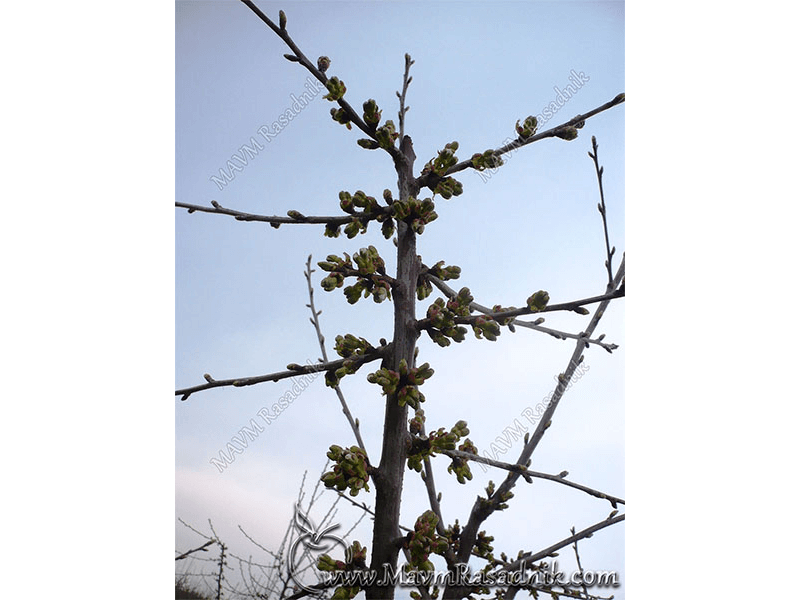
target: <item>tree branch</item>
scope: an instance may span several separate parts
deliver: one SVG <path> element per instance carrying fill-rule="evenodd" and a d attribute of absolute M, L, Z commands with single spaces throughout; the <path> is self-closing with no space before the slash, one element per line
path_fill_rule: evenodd
<path fill-rule="evenodd" d="M 311 310 L 312 316 L 310 320 L 315 329 L 322 354 L 323 361 L 328 362 L 327 352 L 325 346 L 325 339 L 321 331 L 318 317 L 322 311 L 316 311 L 314 303 L 314 292 L 311 280 L 311 274 L 316 270 L 311 268 L 312 255 L 309 255 L 306 265 L 305 277 L 307 281 L 309 294 L 309 304 L 306 306 Z M 367 454 L 366 448 L 360 433 L 358 420 L 353 418 L 343 394 L 338 384 L 334 388 L 342 406 L 342 410 L 346 417 L 355 435 L 359 447 Z M 367 456 L 368 464 L 369 460 Z"/>
<path fill-rule="evenodd" d="M 598 145 L 595 136 L 592 136 L 592 144 L 593 152 L 588 153 L 593 160 L 598 181 L 600 197 L 600 203 L 598 203 L 598 209 L 602 217 L 607 259 L 606 258 L 605 265 L 607 270 L 609 286 L 611 286 L 613 278 L 612 271 L 612 257 L 616 250 L 610 246 L 609 237 L 606 214 L 606 208 L 604 200 L 604 193 L 602 179 L 603 171 L 603 167 L 599 165 L 598 154 Z"/>
<path fill-rule="evenodd" d="M 537 478 L 544 479 L 558 483 L 584 492 L 594 497 L 609 501 L 612 507 L 616 509 L 618 504 L 625 504 L 624 499 L 619 498 L 577 483 L 564 479 L 569 474 L 565 471 L 563 474 L 555 475 L 539 472 L 529 470 L 520 464 L 512 464 L 503 462 L 462 451 L 454 450 L 444 450 L 440 453 L 449 457 L 481 463 L 515 473 L 519 474 L 531 484 L 530 478 Z"/>
<path fill-rule="evenodd" d="M 278 381 L 283 379 L 337 369 L 343 366 L 346 362 L 359 366 L 383 358 L 391 352 L 392 342 L 364 355 L 312 365 L 291 365 L 295 367 L 290 370 L 256 376 L 222 380 L 215 380 L 209 374 L 203 375 L 208 383 L 187 388 L 176 390 L 175 395 L 182 396 L 181 400 L 187 400 L 192 393 L 219 387 L 244 387 L 270 381 Z"/>
<path fill-rule="evenodd" d="M 497 321 L 522 315 L 561 311 L 569 311 L 574 312 L 582 306 L 597 303 L 606 303 L 611 300 L 625 296 L 625 289 L 617 289 L 594 297 L 557 304 L 550 304 L 540 310 L 535 310 L 528 308 L 522 308 L 497 312 L 487 312 L 485 315 Z M 472 325 L 480 317 L 476 315 L 467 317 L 455 317 L 453 321 L 458 324 L 465 324 Z M 426 318 L 417 321 L 417 329 L 421 331 L 432 327 L 432 319 Z M 588 335 L 585 332 L 577 336 L 582 345 L 589 345 Z"/>
<path fill-rule="evenodd" d="M 561 124 L 542 132 L 526 138 L 519 138 L 493 151 L 495 156 L 501 156 L 516 149 L 546 138 L 555 137 L 567 127 L 575 127 L 588 119 L 625 101 L 625 94 L 621 93 L 610 101 L 586 113 L 577 116 Z M 445 172 L 444 176 L 448 176 L 474 166 L 471 159 L 460 162 L 451 167 Z M 419 188 L 428 186 L 439 177 L 433 172 L 419 176 L 416 181 Z"/>
<path fill-rule="evenodd" d="M 200 551 L 207 551 L 206 548 L 216 542 L 216 540 L 210 540 L 201 546 L 197 548 L 188 551 L 176 557 L 175 560 L 176 561 L 184 559 L 194 553 Z"/>
<path fill-rule="evenodd" d="M 458 557 L 462 562 L 468 558 L 475 543 L 479 527 L 508 497 L 521 473 L 512 471 L 489 499 L 478 497 L 472 509 L 467 523 L 462 532 L 461 541 Z M 565 372 L 558 377 L 559 382 L 548 405 L 538 425 L 523 449 L 516 463 L 527 466 L 531 456 L 547 429 L 551 426 L 553 416 L 575 370 L 582 360 L 582 354 L 587 344 L 583 340 L 579 340 Z M 583 333 L 583 337 L 590 337 L 602 317 L 612 298 L 616 292 L 612 292 L 601 302 L 586 329 Z M 625 270 L 624 255 L 611 289 L 616 289 L 624 278 Z M 444 598 L 455 598 L 457 590 L 446 590 Z"/>
<path fill-rule="evenodd" d="M 582 539 L 590 537 L 596 532 L 610 526 L 625 520 L 625 515 L 613 515 L 617 511 L 613 511 L 609 517 L 569 537 L 562 540 L 539 552 L 527 555 L 503 567 L 501 570 L 511 572 L 517 570 L 523 565 L 527 567 L 538 561 L 548 557 L 558 550 L 573 543 Z"/>
<path fill-rule="evenodd" d="M 542 326 L 537 322 L 530 322 L 513 319 L 508 326 L 513 333 L 515 326 L 523 327 L 546 333 L 558 339 L 564 340 L 568 338 L 575 339 L 583 339 L 591 344 L 595 344 L 600 346 L 610 353 L 619 347 L 617 344 L 603 342 L 604 335 L 594 339 L 589 339 L 581 338 L 581 334 L 574 334 Z M 424 276 L 449 298 L 453 298 L 457 296 L 457 292 L 443 281 L 429 273 Z M 493 315 L 493 310 L 476 302 L 473 302 L 469 305 L 471 310 L 475 310 L 485 315 Z"/>
<path fill-rule="evenodd" d="M 200 212 L 231 216 L 239 221 L 268 223 L 276 228 L 283 224 L 324 224 L 334 226 L 346 225 L 355 220 L 365 223 L 375 220 L 384 215 L 392 212 L 391 207 L 381 207 L 377 210 L 366 214 L 362 212 L 340 216 L 306 216 L 295 212 L 297 216 L 269 216 L 243 212 L 236 210 L 222 207 L 217 201 L 211 201 L 212 207 L 210 207 L 175 201 L 176 208 L 186 208 L 189 213 Z"/>
<path fill-rule="evenodd" d="M 273 22 L 250 0 L 240 0 L 250 9 L 280 37 L 294 53 L 293 57 L 286 56 L 290 61 L 299 63 L 305 68 L 318 80 L 324 85 L 328 83 L 328 78 L 321 69 L 312 64 L 292 39 L 284 27 L 280 27 Z M 368 126 L 359 115 L 343 97 L 336 101 L 345 112 L 351 122 L 372 139 L 376 141 L 375 129 Z M 401 156 L 401 152 L 394 146 L 385 149 L 396 162 Z"/>

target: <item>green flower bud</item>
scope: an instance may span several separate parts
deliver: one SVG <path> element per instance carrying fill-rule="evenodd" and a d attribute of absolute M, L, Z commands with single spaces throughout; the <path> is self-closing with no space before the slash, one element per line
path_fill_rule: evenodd
<path fill-rule="evenodd" d="M 322 73 L 326 72 L 330 65 L 331 61 L 327 56 L 320 56 L 317 60 L 317 67 Z"/>
<path fill-rule="evenodd" d="M 334 76 L 327 81 L 325 85 L 329 93 L 324 96 L 324 98 L 330 101 L 336 101 L 342 98 L 346 91 L 346 87 L 343 81 L 339 80 L 339 78 Z"/>
<path fill-rule="evenodd" d="M 542 310 L 546 307 L 549 301 L 549 294 L 545 291 L 541 290 L 531 295 L 527 300 L 527 307 L 534 312 Z"/>
<path fill-rule="evenodd" d="M 394 233 L 395 228 L 393 219 L 388 219 L 383 222 L 381 230 L 384 237 L 388 240 Z"/>
<path fill-rule="evenodd" d="M 340 227 L 336 225 L 328 223 L 325 227 L 324 234 L 325 237 L 335 238 L 339 237 L 340 233 Z"/>
<path fill-rule="evenodd" d="M 399 135 L 395 130 L 395 126 L 392 120 L 387 120 L 382 127 L 378 128 L 375 133 L 376 138 L 381 148 L 388 149 L 394 146 L 395 141 Z"/>
<path fill-rule="evenodd" d="M 340 108 L 338 109 L 332 108 L 330 112 L 332 119 L 339 123 L 345 125 L 348 129 L 352 129 L 350 118 L 344 109 Z"/>
<path fill-rule="evenodd" d="M 555 136 L 568 141 L 576 139 L 578 136 L 578 132 L 576 127 L 571 126 L 567 126 L 560 129 L 555 132 Z"/>
<path fill-rule="evenodd" d="M 373 129 L 379 124 L 381 117 L 382 111 L 378 109 L 378 106 L 374 99 L 370 99 L 363 103 L 363 114 L 365 123 Z"/>
<path fill-rule="evenodd" d="M 380 148 L 380 145 L 375 141 L 371 139 L 366 138 L 362 138 L 357 140 L 358 145 L 366 149 L 370 150 L 374 150 Z"/>
<path fill-rule="evenodd" d="M 515 128 L 520 138 L 526 138 L 531 136 L 535 134 L 538 124 L 536 117 L 532 116 L 528 116 L 524 121 L 521 126 L 519 120 L 517 122 Z"/>

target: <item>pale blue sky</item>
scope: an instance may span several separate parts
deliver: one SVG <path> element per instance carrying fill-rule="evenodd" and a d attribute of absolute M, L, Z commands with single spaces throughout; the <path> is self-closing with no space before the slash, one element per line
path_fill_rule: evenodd
<path fill-rule="evenodd" d="M 414 139 L 417 172 L 447 142 L 458 140 L 460 158 L 504 144 L 518 119 L 542 113 L 571 84 L 574 94 L 540 131 L 601 105 L 624 90 L 624 6 L 622 2 L 424 2 L 402 3 L 332 2 L 261 3 L 260 8 L 273 19 L 283 7 L 293 39 L 312 60 L 323 53 L 333 60 L 328 74 L 341 77 L 354 107 L 372 97 L 395 124 L 405 52 L 414 58 L 406 131 Z M 283 58 L 286 46 L 242 4 L 231 2 L 177 2 L 176 23 L 176 200 L 207 205 L 212 199 L 227 207 L 263 214 L 338 214 L 338 191 L 360 189 L 379 198 L 384 188 L 396 189 L 396 175 L 386 153 L 362 150 L 354 143 L 361 135 L 331 121 L 330 104 L 318 94 L 277 136 L 263 136 L 305 90 L 308 72 Z M 488 180 L 471 170 L 460 174 L 464 194 L 437 202 L 438 218 L 417 243 L 424 261 L 461 265 L 462 277 L 452 285 L 470 287 L 478 303 L 520 306 L 533 291 L 546 288 L 554 302 L 601 294 L 605 281 L 603 240 L 594 167 L 587 155 L 593 134 L 599 139 L 611 235 L 619 260 L 624 249 L 624 105 L 590 119 L 576 141 L 547 140 L 519 150 Z M 318 358 L 319 351 L 308 313 L 303 264 L 310 253 L 317 262 L 330 253 L 352 252 L 373 243 L 393 269 L 393 247 L 375 228 L 353 240 L 324 238 L 319 226 L 268 226 L 179 210 L 176 215 L 176 386 L 200 384 L 204 372 L 220 378 L 267 373 Z M 176 514 L 201 526 L 210 517 L 227 543 L 252 551 L 235 527 L 239 523 L 268 546 L 278 545 L 303 471 L 319 472 L 329 445 L 355 443 L 334 394 L 318 379 L 268 427 L 256 414 L 292 389 L 290 381 L 206 392 L 176 404 Z M 553 376 L 565 369 L 574 345 L 525 329 L 491 343 L 473 338 L 443 351 L 422 336 L 419 357 L 437 371 L 424 388 L 429 428 L 450 427 L 460 418 L 468 420 L 478 449 L 487 449 L 526 407 L 535 407 L 554 386 Z M 585 356 L 589 370 L 569 391 L 531 467 L 554 473 L 567 469 L 575 481 L 624 497 L 623 406 L 624 338 L 621 302 L 608 312 L 599 330 L 623 347 L 612 356 L 594 347 Z M 512 508 L 486 522 L 498 552 L 541 548 L 607 516 L 610 505 L 566 488 L 541 482 L 519 486 Z M 340 292 L 323 293 L 315 273 L 316 298 L 330 355 L 336 334 L 352 333 L 374 341 L 391 335 L 391 304 L 349 306 Z M 345 380 L 343 389 L 361 423 L 370 455 L 378 461 L 383 408 L 377 388 L 365 382 L 367 369 Z M 436 473 L 446 519 L 465 522 L 474 497 L 494 474 L 474 468 L 475 480 L 459 487 L 441 459 Z M 585 567 L 622 570 L 624 525 L 616 525 L 582 545 Z M 222 474 L 210 462 L 252 418 L 265 428 Z M 410 524 L 427 506 L 417 474 L 408 473 L 402 520 Z M 553 315 L 546 324 L 576 333 L 589 317 Z M 240 170 L 230 170 L 231 156 L 255 140 L 259 145 Z M 195 538 L 178 525 L 178 545 L 189 547 Z M 498 460 L 514 461 L 522 447 L 520 442 Z M 226 169 L 234 178 L 220 187 L 220 169 Z M 480 369 L 491 376 L 479 379 L 467 375 Z M 433 298 L 417 305 L 421 316 Z"/>

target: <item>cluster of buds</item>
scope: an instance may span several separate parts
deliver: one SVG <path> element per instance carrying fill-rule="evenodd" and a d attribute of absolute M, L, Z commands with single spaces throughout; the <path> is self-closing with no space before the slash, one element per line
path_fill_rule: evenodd
<path fill-rule="evenodd" d="M 520 139 L 524 139 L 529 137 L 535 134 L 538 124 L 537 120 L 535 116 L 528 116 L 521 125 L 519 119 L 516 123 L 515 129 Z"/>
<path fill-rule="evenodd" d="M 363 191 L 358 190 L 352 195 L 346 191 L 339 192 L 340 208 L 346 213 L 359 216 L 370 216 L 381 211 L 381 208 L 377 201 L 374 197 L 366 195 Z M 345 232 L 349 239 L 353 237 L 359 232 L 357 231 L 352 235 L 350 230 L 352 223 L 345 227 Z M 366 223 L 361 223 L 359 219 L 354 219 L 354 222 L 362 226 L 366 232 Z"/>
<path fill-rule="evenodd" d="M 452 265 L 444 267 L 444 261 L 439 261 L 434 266 L 427 269 L 425 274 L 429 274 L 443 281 L 454 279 L 459 279 L 461 270 L 460 267 Z M 422 300 L 428 297 L 432 292 L 432 286 L 430 282 L 423 274 L 418 277 L 416 292 L 418 300 Z"/>
<path fill-rule="evenodd" d="M 499 155 L 495 155 L 494 150 L 489 149 L 482 153 L 476 153 L 471 157 L 472 167 L 478 171 L 482 171 L 488 169 L 498 168 L 504 164 L 503 160 Z"/>
<path fill-rule="evenodd" d="M 448 472 L 455 474 L 457 479 L 460 484 L 465 484 L 466 480 L 472 480 L 472 474 L 467 460 L 456 457 L 452 461 L 451 465 L 448 466 Z M 478 451 L 470 439 L 466 439 L 458 448 L 459 451 L 477 455 Z"/>
<path fill-rule="evenodd" d="M 463 191 L 463 185 L 452 177 L 444 177 L 447 170 L 457 164 L 458 160 L 454 152 L 459 148 L 458 142 L 454 141 L 445 145 L 444 149 L 439 151 L 436 158 L 430 160 L 423 168 L 422 175 L 429 173 L 435 174 L 434 181 L 430 186 L 434 194 L 438 194 L 447 199 L 460 195 Z"/>
<path fill-rule="evenodd" d="M 385 207 L 380 206 L 375 198 L 366 194 L 360 190 L 351 195 L 347 190 L 339 192 L 340 207 L 344 212 L 353 216 L 352 221 L 345 226 L 344 231 L 349 239 L 366 232 L 370 219 L 374 218 L 383 224 L 382 232 L 387 239 L 394 233 L 394 226 L 391 213 L 386 211 Z M 328 223 L 323 234 L 327 237 L 337 238 L 340 234 L 340 226 Z"/>
<path fill-rule="evenodd" d="M 329 255 L 326 261 L 318 262 L 319 268 L 331 274 L 322 279 L 321 285 L 325 291 L 331 291 L 342 286 L 346 277 L 351 276 L 356 277 L 356 282 L 352 285 L 345 288 L 344 293 L 349 303 L 354 305 L 360 298 L 372 296 L 376 304 L 391 298 L 391 284 L 385 273 L 385 264 L 374 245 L 360 250 L 353 256 L 356 268 L 346 252 L 343 259 L 335 255 Z"/>
<path fill-rule="evenodd" d="M 491 543 L 494 541 L 494 537 L 487 534 L 486 531 L 479 531 L 472 553 L 477 556 L 492 562 L 495 560 L 493 553 L 493 547 Z"/>
<path fill-rule="evenodd" d="M 382 113 L 374 99 L 370 99 L 363 103 L 363 117 L 366 124 L 374 131 L 379 123 L 381 118 Z"/>
<path fill-rule="evenodd" d="M 452 177 L 445 177 L 440 180 L 433 189 L 434 194 L 440 194 L 444 199 L 448 199 L 454 196 L 459 196 L 463 191 L 463 187 L 461 183 Z"/>
<path fill-rule="evenodd" d="M 366 561 L 366 547 L 363 547 L 358 541 L 354 541 L 353 544 L 346 549 L 346 561 L 336 560 L 332 559 L 328 554 L 324 554 L 318 559 L 317 568 L 321 571 L 329 572 L 333 573 L 339 571 L 360 571 L 367 568 Z M 351 600 L 361 591 L 360 587 L 354 586 L 350 587 L 340 586 L 335 591 L 331 598 L 334 600 Z"/>
<path fill-rule="evenodd" d="M 367 381 L 381 386 L 383 394 L 387 396 L 396 393 L 398 403 L 401 407 L 408 404 L 415 409 L 419 409 L 419 404 L 425 401 L 424 395 L 418 390 L 417 386 L 421 385 L 433 375 L 434 371 L 427 362 L 417 367 L 409 368 L 406 359 L 401 359 L 399 366 L 399 372 L 383 367 L 374 373 L 368 374 Z"/>
<path fill-rule="evenodd" d="M 387 150 L 392 147 L 394 147 L 395 142 L 399 135 L 392 120 L 387 120 L 384 125 L 376 129 L 375 136 L 379 147 Z"/>
<path fill-rule="evenodd" d="M 495 486 L 494 482 L 490 480 L 489 484 L 485 489 L 487 496 L 486 498 L 479 497 L 482 507 L 489 508 L 491 505 L 492 501 L 495 501 Z M 514 497 L 513 492 L 508 491 L 498 497 L 499 503 L 493 508 L 496 510 L 503 510 L 508 508 L 507 501 Z"/>
<path fill-rule="evenodd" d="M 456 141 L 446 144 L 444 148 L 438 152 L 437 157 L 428 162 L 423 169 L 422 173 L 432 172 L 440 176 L 444 176 L 447 170 L 451 167 L 457 164 L 458 160 L 455 153 L 459 146 L 458 141 Z"/>
<path fill-rule="evenodd" d="M 495 313 L 505 312 L 509 311 L 516 310 L 516 307 L 504 307 L 500 304 L 492 306 L 492 312 Z M 507 318 L 496 320 L 500 325 L 505 326 L 509 325 L 513 322 L 514 318 L 512 317 L 507 317 Z M 513 326 L 511 329 L 513 330 Z"/>
<path fill-rule="evenodd" d="M 338 355 L 345 359 L 353 356 L 362 356 L 375 349 L 365 338 L 358 338 L 351 334 L 346 334 L 345 336 L 337 335 L 335 340 L 335 344 L 334 348 Z"/>
<path fill-rule="evenodd" d="M 353 446 L 348 449 L 344 449 L 337 445 L 331 445 L 326 457 L 335 462 L 332 470 L 322 475 L 321 480 L 327 488 L 334 488 L 341 492 L 348 488 L 350 496 L 356 496 L 362 488 L 369 492 L 369 475 L 367 471 L 368 466 L 365 452 L 357 446 Z"/>
<path fill-rule="evenodd" d="M 343 108 L 332 108 L 330 113 L 334 121 L 346 126 L 349 130 L 352 128 L 350 116 L 347 113 Z"/>
<path fill-rule="evenodd" d="M 435 211 L 435 205 L 431 198 L 427 198 L 420 200 L 416 198 L 410 197 L 404 201 L 394 201 L 391 205 L 393 216 L 399 220 L 407 223 L 415 233 L 422 234 L 427 224 L 437 219 L 438 215 Z"/>
<path fill-rule="evenodd" d="M 472 326 L 476 338 L 480 339 L 484 338 L 490 341 L 496 341 L 498 336 L 500 335 L 500 327 L 496 321 L 488 316 L 482 315 L 477 317 Z"/>
<path fill-rule="evenodd" d="M 346 86 L 339 78 L 335 76 L 329 79 L 328 79 L 325 85 L 329 93 L 324 96 L 324 98 L 330 101 L 337 101 L 343 97 L 346 91 Z"/>
<path fill-rule="evenodd" d="M 470 312 L 469 306 L 473 298 L 468 288 L 464 287 L 459 291 L 457 295 L 446 302 L 441 298 L 437 298 L 427 311 L 427 317 L 431 320 L 431 324 L 427 329 L 428 334 L 434 342 L 443 347 L 450 346 L 450 339 L 458 343 L 464 340 L 467 329 L 455 323 L 456 317 L 464 317 L 469 316 Z"/>
<path fill-rule="evenodd" d="M 543 310 L 547 305 L 549 301 L 549 293 L 543 290 L 539 290 L 528 298 L 526 302 L 527 306 L 531 311 L 536 312 Z"/>
<path fill-rule="evenodd" d="M 422 571 L 434 571 L 434 565 L 429 559 L 430 553 L 443 554 L 448 546 L 447 539 L 438 535 L 435 530 L 439 519 L 433 511 L 428 510 L 417 519 L 414 527 L 414 531 L 408 534 L 404 545 L 409 551 L 409 561 L 404 568 L 407 573 L 415 570 Z"/>
<path fill-rule="evenodd" d="M 343 337 L 337 334 L 334 349 L 339 356 L 346 359 L 341 367 L 325 372 L 325 384 L 329 387 L 335 388 L 346 375 L 351 375 L 361 368 L 362 361 L 358 360 L 361 357 L 375 349 L 368 341 L 363 338 L 358 338 L 352 334 L 348 333 Z"/>
<path fill-rule="evenodd" d="M 409 468 L 421 473 L 422 466 L 425 459 L 447 450 L 454 450 L 458 441 L 469 434 L 469 430 L 466 421 L 460 420 L 456 424 L 448 433 L 443 427 L 431 433 L 425 439 L 417 438 L 412 445 L 414 448 L 413 454 L 409 453 L 407 464 Z M 474 448 L 472 442 L 467 439 L 464 443 L 469 447 Z M 411 426 L 413 434 L 414 424 L 412 419 Z M 424 423 L 424 414 L 421 418 L 422 423 Z M 419 413 L 414 418 L 419 418 Z M 421 432 L 421 426 L 417 432 Z M 471 472 L 469 477 L 471 480 Z"/>

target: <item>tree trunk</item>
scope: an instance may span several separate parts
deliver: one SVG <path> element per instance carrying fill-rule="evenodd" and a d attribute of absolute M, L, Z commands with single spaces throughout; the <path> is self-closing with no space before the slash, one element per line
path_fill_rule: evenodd
<path fill-rule="evenodd" d="M 371 568 L 382 578 L 386 565 L 396 572 L 399 549 L 399 522 L 408 433 L 407 418 L 408 406 L 399 407 L 395 393 L 387 396 L 381 461 L 374 479 L 376 492 L 375 515 Z M 401 359 L 405 359 L 409 367 L 414 366 L 414 354 L 417 338 L 415 308 L 416 283 L 420 268 L 420 264 L 416 251 L 416 235 L 406 223 L 397 222 L 397 263 L 396 286 L 393 292 L 394 316 L 394 348 L 389 367 L 398 372 Z M 401 143 L 402 158 L 396 162 L 400 199 L 406 200 L 417 193 L 413 183 L 413 165 L 415 157 L 410 138 L 406 136 Z M 374 585 L 366 590 L 367 599 L 393 599 L 394 588 L 389 581 L 384 586 Z"/>

